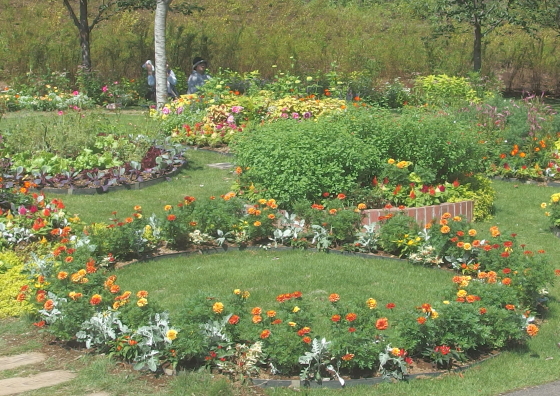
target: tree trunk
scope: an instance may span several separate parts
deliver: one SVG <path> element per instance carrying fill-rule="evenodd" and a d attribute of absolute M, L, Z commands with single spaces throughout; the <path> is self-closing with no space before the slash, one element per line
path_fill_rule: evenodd
<path fill-rule="evenodd" d="M 88 0 L 80 0 L 79 30 L 80 42 L 82 53 L 82 65 L 87 71 L 91 71 L 90 41 L 90 29 L 88 19 Z"/>
<path fill-rule="evenodd" d="M 473 55 L 474 71 L 479 73 L 481 69 L 482 59 L 482 31 L 480 21 L 475 17 L 474 24 L 474 42 Z"/>
<path fill-rule="evenodd" d="M 166 55 L 166 39 L 165 35 L 166 21 L 169 6 L 172 0 L 157 0 L 156 6 L 154 26 L 155 50 L 155 66 L 156 88 L 156 96 L 157 108 L 161 109 L 167 101 L 167 78 Z"/>

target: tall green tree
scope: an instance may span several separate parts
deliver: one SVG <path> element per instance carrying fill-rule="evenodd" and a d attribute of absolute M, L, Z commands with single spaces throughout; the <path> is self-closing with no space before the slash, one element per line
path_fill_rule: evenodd
<path fill-rule="evenodd" d="M 434 26 L 434 32 L 437 34 L 450 34 L 464 29 L 468 26 L 472 29 L 473 39 L 473 68 L 475 72 L 480 72 L 482 65 L 482 51 L 483 39 L 499 26 L 505 23 L 513 21 L 513 17 L 512 9 L 518 0 L 428 0 L 421 2 L 414 0 L 409 0 L 416 11 L 424 18 L 431 20 Z"/>

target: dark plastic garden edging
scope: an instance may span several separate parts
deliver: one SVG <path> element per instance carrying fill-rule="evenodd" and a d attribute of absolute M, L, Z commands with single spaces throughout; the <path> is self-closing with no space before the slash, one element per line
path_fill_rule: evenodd
<path fill-rule="evenodd" d="M 186 166 L 187 162 L 184 163 L 184 164 L 174 169 L 174 170 L 163 176 L 140 182 L 136 182 L 129 184 L 108 187 L 105 191 L 102 187 L 94 188 L 83 187 L 81 188 L 50 188 L 46 187 L 33 190 L 51 194 L 76 195 L 92 195 L 125 190 L 138 190 L 158 184 L 164 181 L 168 181 L 172 177 L 176 175 Z"/>
<path fill-rule="evenodd" d="M 311 388 L 319 388 L 340 389 L 348 387 L 361 386 L 369 386 L 389 381 L 380 377 L 374 377 L 376 378 L 353 379 L 344 379 L 344 385 L 341 385 L 339 381 L 327 379 L 320 384 L 313 382 L 306 382 L 299 380 L 285 380 L 263 379 L 251 379 L 253 385 L 263 388 L 283 387 L 300 388 L 308 387 Z M 480 364 L 501 354 L 499 352 L 486 358 L 467 365 L 454 368 L 450 370 L 406 375 L 405 380 L 421 379 L 428 378 L 436 378 L 449 373 L 457 373 Z"/>

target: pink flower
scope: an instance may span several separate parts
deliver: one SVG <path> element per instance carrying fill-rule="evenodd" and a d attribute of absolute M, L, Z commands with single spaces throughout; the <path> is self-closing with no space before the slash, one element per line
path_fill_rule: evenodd
<path fill-rule="evenodd" d="M 102 92 L 107 92 L 108 91 L 108 87 L 106 85 L 102 87 Z"/>
<path fill-rule="evenodd" d="M 79 91 L 73 91 L 73 95 L 76 96 L 80 95 L 79 94 Z"/>
<path fill-rule="evenodd" d="M 241 106 L 232 106 L 231 112 L 232 111 L 234 113 L 240 113 L 244 108 Z"/>
<path fill-rule="evenodd" d="M 170 113 L 170 109 L 166 107 L 165 106 L 162 110 L 162 113 L 167 115 L 168 114 Z"/>
<path fill-rule="evenodd" d="M 27 212 L 26 208 L 24 206 L 20 206 L 19 210 L 18 208 L 18 213 L 21 215 L 25 215 Z"/>
<path fill-rule="evenodd" d="M 64 113 L 63 111 L 58 111 L 58 115 L 62 116 Z"/>
<path fill-rule="evenodd" d="M 292 113 L 292 117 L 293 119 L 297 119 L 299 118 L 299 114 L 297 112 L 293 112 L 295 113 Z"/>

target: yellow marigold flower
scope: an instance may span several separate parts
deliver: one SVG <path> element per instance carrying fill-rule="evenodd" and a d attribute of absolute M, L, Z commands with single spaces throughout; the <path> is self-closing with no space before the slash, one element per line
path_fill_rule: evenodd
<path fill-rule="evenodd" d="M 296 313 L 300 311 L 300 308 L 297 306 L 295 306 L 292 310 L 292 312 Z"/>
<path fill-rule="evenodd" d="M 377 301 L 375 299 L 371 298 L 370 298 L 366 300 L 366 305 L 367 305 L 369 309 L 375 309 L 377 305 Z"/>
<path fill-rule="evenodd" d="M 556 203 L 560 202 L 560 193 L 556 193 L 558 194 L 553 194 L 551 197 L 552 202 Z"/>
<path fill-rule="evenodd" d="M 453 221 L 457 221 L 455 222 L 461 221 L 462 218 L 459 216 L 454 216 L 453 219 Z"/>
<path fill-rule="evenodd" d="M 363 203 L 361 203 L 357 205 L 357 207 L 359 210 L 363 210 L 367 209 L 367 205 Z"/>
<path fill-rule="evenodd" d="M 477 235 L 477 231 L 475 229 L 471 229 L 468 231 L 468 235 L 472 237 L 473 237 Z"/>
<path fill-rule="evenodd" d="M 234 289 L 233 292 L 234 294 L 239 295 L 241 294 L 241 290 L 239 289 Z"/>
<path fill-rule="evenodd" d="M 248 291 L 244 291 L 242 294 L 242 298 L 244 299 L 248 299 L 250 297 L 250 293 Z"/>
<path fill-rule="evenodd" d="M 395 162 L 395 160 L 391 158 L 392 159 L 388 159 L 388 164 L 394 164 Z"/>
<path fill-rule="evenodd" d="M 223 312 L 224 308 L 224 304 L 220 302 L 215 302 L 212 308 L 212 309 L 214 313 L 219 314 Z"/>
<path fill-rule="evenodd" d="M 467 292 L 467 291 L 462 289 L 457 292 L 457 297 L 462 298 L 466 297 L 468 293 Z"/>
<path fill-rule="evenodd" d="M 168 211 L 172 209 L 172 206 L 170 205 L 165 205 L 164 208 L 165 211 Z"/>
<path fill-rule="evenodd" d="M 297 326 L 297 323 L 295 322 L 288 322 L 289 326 L 293 327 Z"/>
<path fill-rule="evenodd" d="M 463 247 L 465 251 L 466 250 L 471 250 L 472 246 L 470 243 L 464 243 Z"/>
<path fill-rule="evenodd" d="M 266 205 L 267 204 L 267 200 L 265 199 L 260 199 L 259 198 L 258 203 L 262 205 Z"/>
<path fill-rule="evenodd" d="M 137 302 L 137 306 L 142 307 L 143 307 L 148 304 L 148 300 L 145 298 L 140 298 Z"/>
<path fill-rule="evenodd" d="M 439 316 L 438 312 L 432 309 L 431 313 L 430 314 L 431 319 L 435 319 L 439 317 Z"/>
<path fill-rule="evenodd" d="M 399 356 L 400 352 L 400 349 L 395 347 L 391 349 L 391 354 L 394 356 Z"/>
<path fill-rule="evenodd" d="M 449 300 L 445 300 L 444 299 L 443 304 L 448 305 L 450 304 L 450 301 Z"/>
<path fill-rule="evenodd" d="M 178 332 L 177 331 L 173 329 L 169 329 L 166 334 L 166 338 L 167 338 L 172 341 L 176 339 L 177 337 Z"/>
<path fill-rule="evenodd" d="M 141 211 L 142 209 L 143 208 L 139 205 L 135 205 L 134 208 L 135 211 Z"/>
<path fill-rule="evenodd" d="M 547 207 L 547 205 L 544 201 L 543 203 L 541 203 L 540 207 L 543 208 L 543 209 Z"/>

